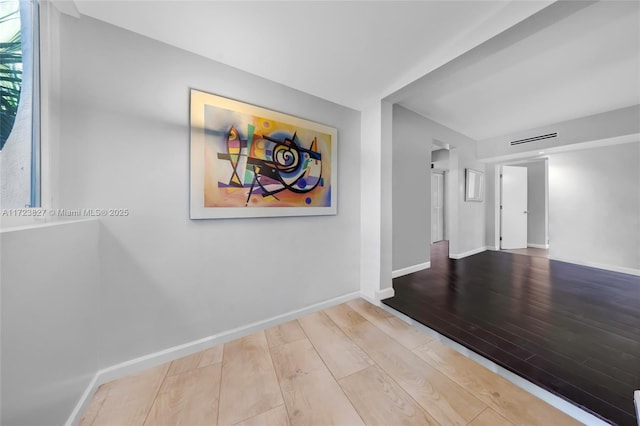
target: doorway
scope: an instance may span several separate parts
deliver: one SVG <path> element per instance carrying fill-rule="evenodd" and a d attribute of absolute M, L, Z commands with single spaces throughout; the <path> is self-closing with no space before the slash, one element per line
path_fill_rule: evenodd
<path fill-rule="evenodd" d="M 500 249 L 523 249 L 527 248 L 528 236 L 528 222 L 527 218 L 528 212 L 528 199 L 527 195 L 528 185 L 528 168 L 520 166 L 508 166 L 504 165 L 500 176 L 501 188 L 500 221 L 501 226 L 500 245 Z"/>
<path fill-rule="evenodd" d="M 499 178 L 496 183 L 496 191 L 499 195 L 496 205 L 496 222 L 499 232 L 496 248 L 513 253 L 539 257 L 548 257 L 549 242 L 548 219 L 548 158 L 538 158 L 500 165 L 497 169 L 499 173 Z"/>
<path fill-rule="evenodd" d="M 444 172 L 436 171 L 432 171 L 431 184 L 432 188 L 431 193 L 431 243 L 441 241 L 445 239 L 445 177 Z"/>

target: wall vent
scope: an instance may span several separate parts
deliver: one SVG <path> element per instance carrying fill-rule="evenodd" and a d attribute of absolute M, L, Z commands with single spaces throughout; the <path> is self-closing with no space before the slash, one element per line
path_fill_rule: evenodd
<path fill-rule="evenodd" d="M 510 145 L 513 146 L 527 143 L 546 139 L 555 138 L 558 136 L 558 132 L 553 132 L 555 133 L 551 133 L 532 137 L 513 141 L 510 142 Z"/>

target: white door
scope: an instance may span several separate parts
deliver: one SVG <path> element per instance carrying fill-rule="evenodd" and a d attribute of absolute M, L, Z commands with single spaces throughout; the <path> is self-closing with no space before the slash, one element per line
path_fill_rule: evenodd
<path fill-rule="evenodd" d="M 440 241 L 444 239 L 444 174 L 440 173 L 432 172 L 431 183 L 432 187 L 431 202 L 432 209 L 431 220 L 432 223 L 431 228 L 431 242 Z"/>
<path fill-rule="evenodd" d="M 527 248 L 527 167 L 506 166 L 502 166 L 502 182 L 501 219 L 501 242 L 500 247 L 503 249 Z"/>

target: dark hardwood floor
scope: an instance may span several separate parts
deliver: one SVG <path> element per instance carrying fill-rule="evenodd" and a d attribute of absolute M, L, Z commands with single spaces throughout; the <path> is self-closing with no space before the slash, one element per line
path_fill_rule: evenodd
<path fill-rule="evenodd" d="M 640 277 L 576 265 L 542 258 L 502 252 L 489 251 L 458 260 L 448 259 L 448 245 L 446 241 L 432 245 L 431 268 L 394 279 L 395 296 L 384 303 L 513 372 L 612 423 L 626 426 L 636 425 L 633 391 L 640 388 Z"/>

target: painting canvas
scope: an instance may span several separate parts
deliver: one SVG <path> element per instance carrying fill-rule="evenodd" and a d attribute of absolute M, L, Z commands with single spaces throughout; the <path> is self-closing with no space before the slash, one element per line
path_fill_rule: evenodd
<path fill-rule="evenodd" d="M 337 214 L 337 132 L 335 128 L 256 106 L 191 89 L 191 219 L 278 216 L 322 215 Z"/>

